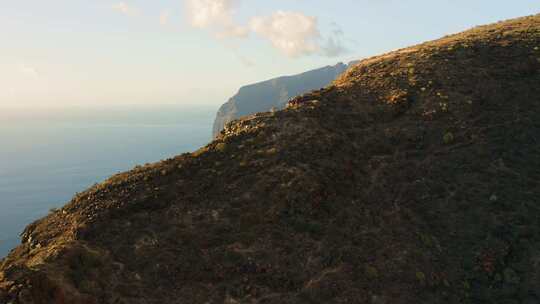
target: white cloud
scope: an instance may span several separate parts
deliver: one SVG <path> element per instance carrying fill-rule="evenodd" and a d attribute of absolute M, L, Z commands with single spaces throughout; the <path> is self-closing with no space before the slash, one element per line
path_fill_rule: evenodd
<path fill-rule="evenodd" d="M 209 29 L 215 33 L 220 38 L 246 37 L 249 30 L 235 23 L 233 17 L 235 9 L 238 3 L 236 0 L 187 0 L 186 5 L 189 18 L 192 26 L 203 29 Z"/>
<path fill-rule="evenodd" d="M 187 3 L 189 11 L 190 20 L 192 25 L 199 28 L 206 28 L 216 23 L 224 23 L 232 21 L 231 14 L 234 2 L 230 0 L 188 0 Z"/>
<path fill-rule="evenodd" d="M 159 17 L 159 21 L 162 26 L 163 24 L 163 26 L 168 24 L 170 17 L 170 13 L 167 11 L 162 11 Z"/>
<path fill-rule="evenodd" d="M 319 29 L 318 19 L 298 12 L 278 11 L 268 16 L 257 16 L 252 18 L 247 26 L 241 26 L 233 17 L 240 0 L 186 0 L 186 5 L 188 17 L 192 27 L 209 30 L 219 38 L 244 38 L 253 33 L 265 39 L 269 40 L 272 46 L 284 54 L 293 58 L 307 55 L 318 54 L 322 56 L 333 57 L 340 55 L 346 51 L 343 45 L 343 31 L 333 22 L 330 34 L 323 38 Z"/>
<path fill-rule="evenodd" d="M 288 56 L 295 57 L 312 54 L 316 52 L 320 49 L 318 42 L 321 36 L 318 27 L 317 18 L 308 16 L 301 13 L 292 12 L 278 11 L 270 16 L 264 17 L 255 17 L 251 19 L 250 24 L 251 30 L 256 33 L 269 40 L 273 46 Z"/>
<path fill-rule="evenodd" d="M 137 8 L 131 6 L 124 2 L 120 2 L 111 6 L 112 9 L 128 16 L 134 16 L 138 15 L 139 12 Z"/>
<path fill-rule="evenodd" d="M 251 19 L 250 26 L 251 30 L 256 33 L 269 40 L 275 48 L 290 57 L 298 57 L 306 55 L 317 54 L 328 57 L 336 57 L 347 51 L 343 44 L 343 38 L 344 34 L 337 24 L 332 23 L 332 27 L 331 34 L 324 38 L 321 35 L 317 18 L 308 16 L 297 12 L 289 12 L 279 11 L 270 16 L 264 17 L 255 17 Z"/>

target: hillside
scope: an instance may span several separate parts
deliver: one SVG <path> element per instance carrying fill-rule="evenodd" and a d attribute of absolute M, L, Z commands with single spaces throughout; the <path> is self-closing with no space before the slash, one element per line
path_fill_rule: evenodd
<path fill-rule="evenodd" d="M 329 66 L 305 72 L 297 75 L 289 76 L 285 76 L 241 87 L 236 95 L 231 98 L 219 108 L 213 126 L 213 137 L 215 138 L 227 123 L 244 116 L 254 114 L 260 112 L 266 112 L 274 109 L 278 110 L 283 109 L 290 98 L 300 95 L 315 89 L 319 89 L 328 85 L 346 70 L 349 65 L 339 63 L 334 66 Z"/>
<path fill-rule="evenodd" d="M 22 236 L 22 243 L 0 264 L 0 303 L 374 303 L 501 303 L 540 304 L 540 35 L 540 14 L 486 26 L 361 61 L 326 88 L 295 98 L 284 111 L 257 114 L 228 125 L 216 140 L 197 151 L 126 172 L 75 196 L 65 207 L 28 226 Z"/>

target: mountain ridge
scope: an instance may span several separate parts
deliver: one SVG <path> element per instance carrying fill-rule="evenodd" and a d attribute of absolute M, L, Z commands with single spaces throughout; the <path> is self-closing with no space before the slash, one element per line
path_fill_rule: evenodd
<path fill-rule="evenodd" d="M 26 227 L 21 244 L 0 264 L 0 303 L 318 303 L 538 303 L 540 299 L 540 207 L 540 158 L 540 124 L 540 14 L 493 24 L 361 61 L 329 86 L 291 100 L 285 110 L 252 115 L 228 125 L 218 138 L 200 150 L 113 176 L 109 180 L 75 196 L 68 205 Z"/>

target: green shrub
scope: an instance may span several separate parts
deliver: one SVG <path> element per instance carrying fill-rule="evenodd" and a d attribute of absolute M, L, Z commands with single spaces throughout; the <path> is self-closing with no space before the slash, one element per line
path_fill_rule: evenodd
<path fill-rule="evenodd" d="M 454 142 L 455 138 L 453 133 L 452 132 L 448 132 L 444 134 L 443 138 L 443 142 L 446 144 L 450 144 Z"/>
<path fill-rule="evenodd" d="M 224 152 L 226 149 L 226 144 L 224 143 L 218 143 L 217 145 L 216 143 L 215 149 L 220 152 Z"/>

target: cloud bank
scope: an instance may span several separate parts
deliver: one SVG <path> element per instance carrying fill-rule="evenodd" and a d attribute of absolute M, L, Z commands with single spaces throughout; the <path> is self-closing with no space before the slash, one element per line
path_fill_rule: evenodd
<path fill-rule="evenodd" d="M 187 0 L 186 8 L 191 25 L 196 28 L 210 30 L 217 38 L 246 38 L 249 34 L 253 34 L 269 41 L 273 47 L 288 57 L 295 58 L 308 55 L 317 54 L 322 56 L 333 57 L 343 54 L 346 50 L 343 44 L 343 31 L 333 24 L 334 29 L 324 38 L 319 29 L 318 19 L 299 12 L 278 11 L 268 16 L 258 16 L 252 17 L 246 26 L 239 25 L 234 18 L 235 11 L 239 4 L 239 0 Z"/>

